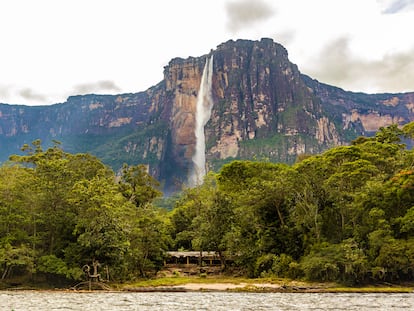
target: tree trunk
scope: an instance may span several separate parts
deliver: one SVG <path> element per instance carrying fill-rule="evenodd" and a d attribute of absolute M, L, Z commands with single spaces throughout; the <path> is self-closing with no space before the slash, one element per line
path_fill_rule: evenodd
<path fill-rule="evenodd" d="M 225 271 L 226 267 L 226 262 L 225 258 L 220 250 L 219 252 L 218 250 L 218 254 L 220 259 L 221 267 L 221 271 Z"/>
<path fill-rule="evenodd" d="M 4 280 L 6 277 L 8 273 L 9 269 L 10 268 L 6 265 L 5 264 L 5 268 L 3 273 L 2 276 L 1 280 Z"/>

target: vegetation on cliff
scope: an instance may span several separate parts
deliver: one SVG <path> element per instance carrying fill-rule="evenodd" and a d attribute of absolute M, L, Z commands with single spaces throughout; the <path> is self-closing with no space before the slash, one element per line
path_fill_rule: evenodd
<path fill-rule="evenodd" d="M 121 281 L 150 276 L 162 267 L 165 250 L 203 250 L 216 251 L 221 258 L 224 271 L 240 271 L 250 277 L 283 277 L 321 281 L 335 281 L 347 284 L 360 284 L 378 282 L 413 281 L 414 249 L 414 152 L 405 148 L 401 138 L 413 136 L 414 123 L 400 129 L 395 125 L 380 129 L 372 138 L 360 137 L 348 146 L 335 147 L 319 155 L 301 157 L 294 165 L 266 162 L 234 161 L 225 165 L 219 172 L 207 174 L 203 186 L 185 189 L 176 199 L 172 210 L 156 207 L 153 200 L 160 196 L 157 182 L 146 172 L 146 167 L 125 165 L 118 176 L 98 159 L 87 154 L 72 154 L 64 152 L 57 141 L 50 149 L 43 150 L 39 140 L 31 146 L 23 146 L 27 155 L 11 157 L 9 162 L 0 167 L 0 278 L 5 281 L 22 277 L 79 280 L 83 277 L 82 266 L 98 260 L 111 279 Z"/>

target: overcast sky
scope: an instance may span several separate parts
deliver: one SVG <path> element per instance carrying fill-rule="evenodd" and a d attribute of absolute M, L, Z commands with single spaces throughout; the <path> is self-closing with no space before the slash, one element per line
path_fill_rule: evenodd
<path fill-rule="evenodd" d="M 163 69 L 173 57 L 202 56 L 221 43 L 231 39 L 247 39 L 258 40 L 263 37 L 269 37 L 287 47 L 290 60 L 298 65 L 301 72 L 307 74 L 320 81 L 354 91 L 377 92 L 393 92 L 414 91 L 414 0 L 148 0 L 0 0 L 0 103 L 42 105 L 64 102 L 69 95 L 93 93 L 100 94 L 112 94 L 143 91 L 161 81 L 163 77 Z"/>

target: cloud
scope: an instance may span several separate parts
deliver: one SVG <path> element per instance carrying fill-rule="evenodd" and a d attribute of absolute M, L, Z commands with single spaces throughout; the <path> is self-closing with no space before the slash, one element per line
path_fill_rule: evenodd
<path fill-rule="evenodd" d="M 76 95 L 77 94 L 100 93 L 105 92 L 118 92 L 122 90 L 112 81 L 108 80 L 102 80 L 96 82 L 90 83 L 86 83 L 75 85 L 73 89 Z"/>
<path fill-rule="evenodd" d="M 378 82 L 379 88 L 395 90 L 400 91 L 414 91 L 414 48 L 406 52 L 385 55 L 382 61 L 377 62 L 373 64 L 375 69 L 374 73 L 378 72 Z"/>
<path fill-rule="evenodd" d="M 413 10 L 414 8 L 414 2 L 411 0 L 377 0 L 377 1 L 380 5 L 382 8 L 382 13 L 385 14 L 394 14 L 399 13 L 405 11 Z"/>
<path fill-rule="evenodd" d="M 0 85 L 0 103 L 16 104 L 16 102 L 20 102 L 23 100 L 25 104 L 50 104 L 47 96 L 36 91 L 28 87 L 18 86 L 10 84 L 11 85 Z"/>
<path fill-rule="evenodd" d="M 8 87 L 4 85 L 0 85 L 0 102 L 4 102 L 8 99 L 9 95 L 10 94 L 9 89 Z"/>
<path fill-rule="evenodd" d="M 250 26 L 254 24 L 268 19 L 273 16 L 275 12 L 272 7 L 262 0 L 242 0 L 238 1 L 234 1 L 226 3 L 226 11 L 228 19 L 227 27 L 230 31 L 234 33 L 240 30 Z"/>
<path fill-rule="evenodd" d="M 385 55 L 381 59 L 375 60 L 365 60 L 354 55 L 350 49 L 350 39 L 346 37 L 341 37 L 330 43 L 323 49 L 321 53 L 310 62 L 313 65 L 302 69 L 302 71 L 323 82 L 350 90 L 356 91 L 377 92 L 382 89 L 388 92 L 397 92 L 414 91 L 414 46 L 411 50 Z"/>
<path fill-rule="evenodd" d="M 17 92 L 23 99 L 30 101 L 38 101 L 42 102 L 47 101 L 47 97 L 39 93 L 37 93 L 33 90 L 30 88 L 24 88 Z"/>
<path fill-rule="evenodd" d="M 350 59 L 349 42 L 349 38 L 345 37 L 341 37 L 330 43 L 326 46 L 316 58 L 310 62 L 312 65 L 311 70 L 311 74 L 315 75 L 319 79 L 323 81 L 329 81 L 340 85 L 349 80 L 351 73 L 349 67 L 354 61 Z"/>
<path fill-rule="evenodd" d="M 296 31 L 292 29 L 286 29 L 288 30 L 281 31 L 273 34 L 272 37 L 273 38 L 275 42 L 279 43 L 286 47 L 287 46 L 294 41 L 294 40 L 296 36 Z"/>

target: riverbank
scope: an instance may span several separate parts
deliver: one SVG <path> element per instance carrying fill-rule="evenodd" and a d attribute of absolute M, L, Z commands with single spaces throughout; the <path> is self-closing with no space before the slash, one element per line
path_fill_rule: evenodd
<path fill-rule="evenodd" d="M 390 284 L 381 284 L 359 287 L 346 287 L 333 283 L 320 283 L 308 282 L 284 279 L 257 279 L 235 278 L 205 278 L 183 277 L 175 278 L 162 278 L 151 280 L 147 280 L 121 286 L 119 290 L 126 291 L 140 292 L 159 291 L 169 291 L 173 292 L 180 291 L 217 291 L 240 292 L 258 292 L 315 293 L 414 293 L 414 284 L 404 285 L 405 286 Z"/>
<path fill-rule="evenodd" d="M 390 284 L 390 283 L 366 285 L 361 287 L 346 287 L 337 283 L 327 282 L 313 282 L 276 278 L 261 278 L 255 279 L 232 277 L 184 277 L 179 276 L 175 277 L 166 277 L 150 279 L 124 283 L 100 282 L 82 282 L 67 286 L 53 287 L 45 283 L 33 284 L 20 284 L 17 286 L 0 286 L 0 290 L 12 291 L 17 290 L 51 291 L 72 291 L 74 292 L 92 291 L 135 292 L 246 292 L 269 293 L 414 293 L 414 284 Z"/>

